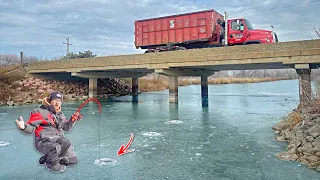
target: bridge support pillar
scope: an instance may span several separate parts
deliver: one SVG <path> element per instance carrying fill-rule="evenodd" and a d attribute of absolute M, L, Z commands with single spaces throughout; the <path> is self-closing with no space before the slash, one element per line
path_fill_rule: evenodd
<path fill-rule="evenodd" d="M 138 102 L 138 77 L 132 77 L 132 101 L 134 102 Z"/>
<path fill-rule="evenodd" d="M 202 102 L 202 106 L 208 106 L 208 77 L 206 76 L 201 76 L 201 92 Z"/>
<path fill-rule="evenodd" d="M 299 91 L 300 105 L 304 106 L 308 104 L 312 98 L 311 80 L 310 77 L 311 71 L 309 67 L 309 64 L 298 64 L 294 66 L 299 77 Z"/>
<path fill-rule="evenodd" d="M 90 78 L 89 81 L 89 98 L 96 97 L 97 95 L 97 78 Z"/>
<path fill-rule="evenodd" d="M 178 76 L 169 76 L 169 102 L 172 103 L 178 103 Z"/>

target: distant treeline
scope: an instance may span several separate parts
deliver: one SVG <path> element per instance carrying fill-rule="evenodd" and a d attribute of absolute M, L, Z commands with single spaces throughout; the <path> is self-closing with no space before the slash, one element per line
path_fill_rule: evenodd
<path fill-rule="evenodd" d="M 27 55 L 23 54 L 23 63 L 27 63 L 41 61 L 60 60 L 68 59 L 81 58 L 85 58 L 94 57 L 98 56 L 94 54 L 89 50 L 86 51 L 77 53 L 74 53 L 72 52 L 64 56 L 60 56 L 54 57 L 51 59 L 45 58 L 41 58 L 34 56 Z M 5 66 L 19 64 L 21 60 L 20 61 L 20 56 L 15 54 L 0 54 L 0 64 L 1 66 Z"/>

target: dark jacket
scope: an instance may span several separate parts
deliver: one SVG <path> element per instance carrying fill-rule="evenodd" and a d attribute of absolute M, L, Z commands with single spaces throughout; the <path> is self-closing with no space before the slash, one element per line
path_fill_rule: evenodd
<path fill-rule="evenodd" d="M 74 126 L 76 121 L 72 121 L 71 118 L 68 121 L 63 113 L 64 112 L 55 112 L 54 107 L 50 106 L 50 105 L 47 100 L 47 98 L 43 99 L 43 104 L 39 107 L 34 109 L 30 112 L 30 116 L 28 121 L 25 124 L 25 129 L 21 130 L 23 132 L 27 134 L 31 134 L 34 133 L 36 142 L 43 141 L 64 136 L 64 132 L 68 132 L 71 131 Z"/>

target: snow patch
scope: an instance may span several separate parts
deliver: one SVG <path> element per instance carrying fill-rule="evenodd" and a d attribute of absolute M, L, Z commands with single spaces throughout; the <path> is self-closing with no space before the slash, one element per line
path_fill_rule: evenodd
<path fill-rule="evenodd" d="M 94 163 L 95 165 L 102 166 L 108 165 L 115 166 L 117 164 L 117 160 L 110 158 L 102 158 L 100 159 L 96 159 Z"/>
<path fill-rule="evenodd" d="M 146 132 L 142 134 L 142 135 L 151 137 L 162 136 L 162 134 L 157 132 Z"/>
<path fill-rule="evenodd" d="M 9 142 L 1 141 L 0 142 L 0 147 L 5 147 L 10 145 L 10 143 Z"/>
<path fill-rule="evenodd" d="M 175 124 L 173 125 L 184 123 L 183 121 L 177 120 L 172 120 L 165 123 L 168 124 Z"/>

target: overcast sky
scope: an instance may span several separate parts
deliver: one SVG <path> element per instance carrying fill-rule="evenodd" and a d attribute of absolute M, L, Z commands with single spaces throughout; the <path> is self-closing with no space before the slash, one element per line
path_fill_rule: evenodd
<path fill-rule="evenodd" d="M 255 28 L 272 30 L 270 25 L 273 25 L 280 41 L 290 41 L 311 39 L 317 37 L 313 29 L 315 25 L 320 28 L 320 23 L 319 19 L 320 15 L 320 0 L 267 0 L 263 1 L 255 0 L 163 0 L 76 0 L 0 0 L 0 54 L 18 54 L 22 51 L 27 55 L 36 56 L 40 58 L 51 58 L 64 55 L 66 52 L 66 45 L 62 44 L 66 41 L 66 37 L 70 37 L 70 52 L 78 53 L 80 51 L 90 50 L 99 56 L 118 54 L 125 54 L 142 53 L 142 50 L 136 50 L 134 46 L 134 28 L 133 24 L 135 20 L 167 15 L 210 9 L 214 9 L 223 14 L 224 10 L 228 12 L 230 18 L 244 17 L 251 21 Z"/>

